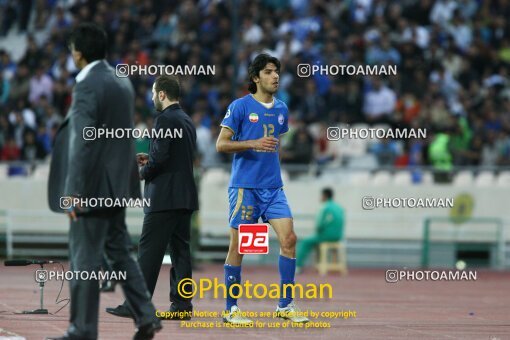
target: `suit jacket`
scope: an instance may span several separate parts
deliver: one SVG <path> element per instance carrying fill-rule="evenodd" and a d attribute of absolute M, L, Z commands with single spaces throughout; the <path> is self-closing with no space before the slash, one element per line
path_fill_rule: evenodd
<path fill-rule="evenodd" d="M 154 123 L 154 130 L 163 130 L 170 129 L 173 138 L 155 138 L 150 141 L 149 159 L 146 165 L 140 169 L 140 178 L 145 179 L 144 198 L 150 198 L 150 207 L 144 207 L 144 213 L 178 209 L 198 210 L 198 200 L 196 187 L 193 174 L 193 161 L 196 148 L 196 130 L 191 119 L 181 108 L 179 104 L 172 104 L 156 116 Z M 182 138 L 177 134 L 182 130 Z"/>
<path fill-rule="evenodd" d="M 51 211 L 64 212 L 60 207 L 60 197 L 67 196 L 72 196 L 88 198 L 140 198 L 140 185 L 137 172 L 134 138 L 111 139 L 103 138 L 88 140 L 84 138 L 84 128 L 133 128 L 134 108 L 134 92 L 131 82 L 126 78 L 116 77 L 114 69 L 103 60 L 96 65 L 92 67 L 86 77 L 75 85 L 72 96 L 72 104 L 66 117 L 56 133 L 50 169 L 48 188 L 48 200 Z M 95 209 L 84 209 L 84 212 L 91 211 Z"/>

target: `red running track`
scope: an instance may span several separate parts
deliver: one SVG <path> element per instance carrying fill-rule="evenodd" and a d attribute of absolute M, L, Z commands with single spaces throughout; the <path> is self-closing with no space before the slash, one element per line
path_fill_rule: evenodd
<path fill-rule="evenodd" d="M 322 277 L 310 269 L 297 276 L 298 283 L 330 283 L 333 289 L 333 299 L 298 300 L 297 305 L 304 311 L 311 310 L 315 312 L 340 311 L 356 311 L 356 317 L 342 318 L 317 318 L 314 325 L 329 324 L 329 328 L 268 328 L 269 323 L 283 325 L 283 320 L 264 317 L 255 318 L 263 327 L 247 329 L 212 328 L 184 328 L 179 321 L 164 321 L 164 327 L 155 339 L 177 339 L 190 337 L 204 339 L 290 339 L 476 339 L 498 340 L 510 339 L 510 272 L 494 272 L 478 270 L 477 281 L 442 281 L 438 282 L 412 281 L 386 283 L 384 270 L 352 269 L 348 276 L 343 277 L 333 274 Z M 39 301 L 38 288 L 33 278 L 37 266 L 21 267 L 2 267 L 0 269 L 0 339 L 42 339 L 46 336 L 63 334 L 67 328 L 69 313 L 68 306 L 55 315 L 32 316 L 14 314 L 22 310 L 37 308 Z M 118 286 L 115 293 L 102 293 L 101 299 L 99 339 L 131 339 L 135 326 L 131 320 L 111 316 L 103 310 L 108 306 L 115 306 L 123 301 L 121 290 Z M 242 279 L 257 283 L 271 284 L 279 281 L 276 267 L 244 266 Z M 165 310 L 169 307 L 169 266 L 163 266 L 154 299 L 156 309 Z M 242 310 L 259 313 L 275 311 L 276 299 L 252 300 L 242 299 L 239 304 Z M 194 307 L 196 311 L 221 313 L 225 301 L 208 296 L 194 300 Z M 204 264 L 201 271 L 194 271 L 194 278 L 216 278 L 223 282 L 223 266 L 218 264 Z M 61 284 L 52 280 L 45 289 L 45 306 L 53 313 L 59 308 L 54 302 Z M 192 322 L 217 322 L 220 318 L 192 318 Z M 68 286 L 66 282 L 62 296 L 68 297 Z"/>

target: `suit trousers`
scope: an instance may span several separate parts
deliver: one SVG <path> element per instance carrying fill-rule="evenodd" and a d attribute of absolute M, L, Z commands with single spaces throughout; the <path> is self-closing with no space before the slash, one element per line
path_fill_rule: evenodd
<path fill-rule="evenodd" d="M 178 283 L 183 279 L 192 277 L 192 268 L 190 246 L 190 228 L 192 211 L 185 209 L 178 209 L 158 212 L 154 212 L 146 213 L 144 219 L 138 254 L 138 262 L 145 278 L 147 287 L 150 295 L 153 296 L 162 263 L 167 247 L 169 248 L 172 265 L 170 272 L 170 301 L 179 309 L 187 309 L 192 307 L 191 298 L 184 298 L 178 293 L 177 288 Z"/>
<path fill-rule="evenodd" d="M 69 240 L 70 270 L 74 271 L 99 272 L 105 251 L 108 256 L 112 261 L 112 267 L 115 272 L 125 272 L 126 280 L 120 282 L 124 292 L 128 305 L 133 312 L 138 326 L 147 324 L 156 320 L 155 309 L 151 301 L 138 263 L 130 256 L 127 239 L 129 238 L 125 222 L 125 208 L 120 209 L 106 209 L 99 212 L 90 212 L 86 214 L 79 215 L 77 221 L 71 221 Z M 73 278 L 70 282 L 71 300 L 70 325 L 68 331 L 69 335 L 90 339 L 97 339 L 98 331 L 99 285 L 98 280 L 85 280 Z"/>

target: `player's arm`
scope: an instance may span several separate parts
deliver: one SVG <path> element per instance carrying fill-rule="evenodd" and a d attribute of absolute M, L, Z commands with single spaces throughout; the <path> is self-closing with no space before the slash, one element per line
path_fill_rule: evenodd
<path fill-rule="evenodd" d="M 237 141 L 233 141 L 232 138 L 234 136 L 234 132 L 230 129 L 226 127 L 222 127 L 216 143 L 216 148 L 218 152 L 229 153 L 234 153 L 246 151 L 251 150 L 259 151 L 274 152 L 277 144 L 278 144 L 278 139 L 274 137 L 263 137 L 259 139 L 253 140 Z"/>
<path fill-rule="evenodd" d="M 280 145 L 278 156 L 280 164 L 281 162 L 282 164 L 282 153 L 283 153 L 281 149 L 281 147 Z M 279 140 L 281 140 L 282 136 L 287 132 L 283 133 L 282 132 L 279 136 Z"/>

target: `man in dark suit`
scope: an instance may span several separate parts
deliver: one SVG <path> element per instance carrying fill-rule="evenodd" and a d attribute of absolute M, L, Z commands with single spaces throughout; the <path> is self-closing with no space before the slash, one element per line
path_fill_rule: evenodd
<path fill-rule="evenodd" d="M 161 324 L 156 315 L 139 266 L 130 256 L 127 244 L 128 235 L 125 222 L 125 207 L 97 207 L 93 209 L 83 206 L 62 208 L 62 197 L 127 199 L 141 197 L 134 154 L 135 147 L 133 139 L 92 139 L 90 134 L 85 138 L 84 128 L 133 128 L 134 104 L 134 91 L 129 80 L 116 77 L 114 70 L 104 60 L 107 47 L 106 33 L 100 28 L 91 24 L 81 24 L 72 32 L 70 39 L 70 47 L 75 64 L 81 70 L 77 76 L 69 112 L 56 135 L 49 180 L 48 195 L 50 209 L 56 212 L 66 212 L 70 218 L 69 245 L 70 267 L 71 271 L 99 272 L 105 250 L 112 262 L 113 270 L 127 273 L 122 285 L 128 304 L 135 315 L 137 330 L 134 339 L 152 339 L 155 332 L 161 329 Z M 71 300 L 70 325 L 64 337 L 48 339 L 98 339 L 99 284 L 97 280 L 75 280 L 70 281 Z"/>
<path fill-rule="evenodd" d="M 155 108 L 159 112 L 154 121 L 154 130 L 157 132 L 166 131 L 166 137 L 151 139 L 149 154 L 138 154 L 137 158 L 140 166 L 140 178 L 145 181 L 144 197 L 150 198 L 151 206 L 144 208 L 145 217 L 140 241 L 138 258 L 149 292 L 152 297 L 166 249 L 169 245 L 172 266 L 170 273 L 170 312 L 183 312 L 170 319 L 190 319 L 192 310 L 191 299 L 182 297 L 177 291 L 177 285 L 181 280 L 192 276 L 190 247 L 190 228 L 192 212 L 198 209 L 198 198 L 193 173 L 193 162 L 196 149 L 196 131 L 192 120 L 181 108 L 178 102 L 180 94 L 180 86 L 177 78 L 163 75 L 157 78 L 152 89 Z M 123 317 L 133 317 L 133 312 L 128 304 L 124 303 L 115 308 L 106 308 L 108 313 Z"/>

